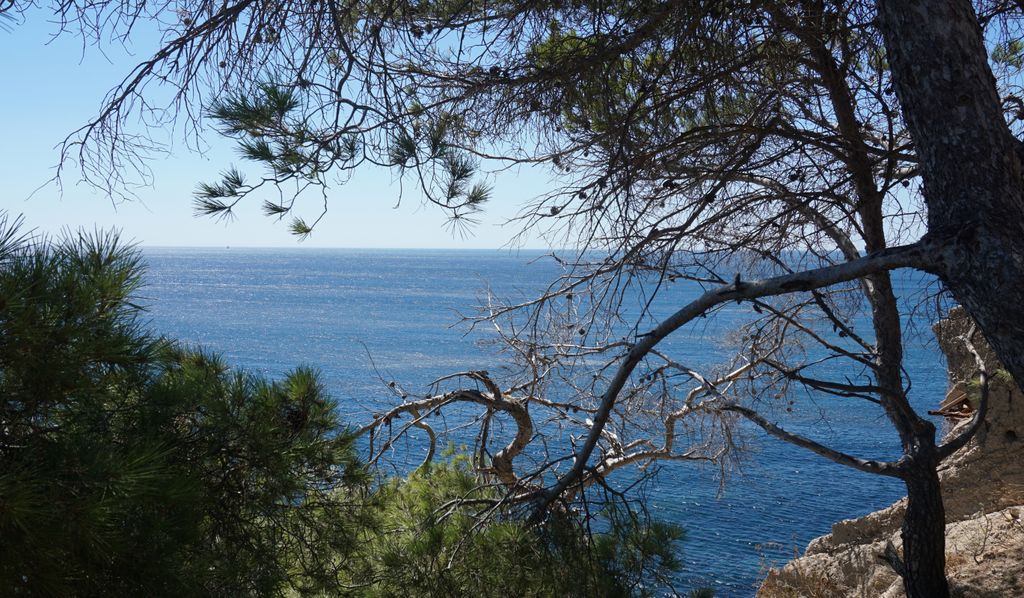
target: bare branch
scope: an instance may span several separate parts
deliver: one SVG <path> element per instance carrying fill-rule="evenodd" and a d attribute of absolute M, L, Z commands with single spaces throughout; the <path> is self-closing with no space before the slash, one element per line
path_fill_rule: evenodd
<path fill-rule="evenodd" d="M 924 256 L 931 248 L 923 242 L 889 249 L 834 266 L 757 281 L 746 282 L 738 280 L 721 288 L 710 290 L 665 320 L 655 329 L 639 338 L 629 351 L 601 399 L 600 406 L 594 417 L 594 424 L 582 448 L 576 452 L 574 466 L 545 492 L 547 502 L 558 496 L 578 480 L 595 448 L 617 398 L 630 375 L 643 358 L 665 337 L 715 306 L 733 300 L 754 299 L 782 294 L 813 290 L 862 277 L 868 274 L 906 267 L 924 268 L 928 261 Z"/>
<path fill-rule="evenodd" d="M 787 431 L 770 422 L 753 410 L 736 404 L 729 404 L 719 407 L 724 410 L 738 413 L 759 426 L 772 436 L 809 450 L 836 463 L 869 473 L 884 475 L 895 477 L 900 477 L 900 472 L 895 463 L 861 459 L 835 450 L 809 439 Z"/>

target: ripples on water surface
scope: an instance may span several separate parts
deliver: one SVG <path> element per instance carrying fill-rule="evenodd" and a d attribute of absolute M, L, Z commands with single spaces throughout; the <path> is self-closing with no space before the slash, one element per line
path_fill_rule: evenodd
<path fill-rule="evenodd" d="M 494 359 L 474 344 L 479 339 L 452 325 L 477 304 L 485 286 L 500 296 L 526 297 L 560 273 L 555 264 L 529 252 L 236 249 L 149 249 L 145 250 L 148 266 L 144 295 L 155 331 L 220 352 L 234 365 L 277 376 L 300 363 L 316 367 L 349 422 L 361 422 L 391 396 L 371 368 L 368 353 L 387 379 L 399 380 L 410 389 L 422 389 L 436 377 L 456 371 L 487 369 Z M 723 597 L 753 595 L 764 565 L 788 560 L 812 538 L 828 532 L 832 522 L 865 514 L 895 501 L 903 493 L 898 480 L 856 472 L 830 463 L 807 452 L 756 434 L 748 434 L 752 451 L 739 470 L 732 473 L 721 495 L 714 472 L 683 464 L 668 464 L 647 490 L 653 514 L 681 524 L 687 531 L 679 589 L 709 584 Z M 814 430 L 822 438 L 865 457 L 891 457 L 898 449 L 893 430 L 878 414 L 855 404 L 827 404 L 835 426 L 823 432 L 818 409 L 807 409 L 781 420 L 787 428 L 797 432 Z M 929 336 L 907 338 L 907 368 L 913 380 L 912 398 L 921 412 L 938 403 L 945 390 L 944 363 Z M 713 363 L 716 331 L 705 325 L 682 333 L 670 346 L 677 359 L 691 363 Z M 696 293 L 696 287 L 677 285 L 660 299 L 656 310 L 666 315 Z M 913 274 L 896 279 L 897 289 L 904 297 L 918 297 L 925 281 Z M 719 316 L 725 325 L 748 314 L 745 306 L 729 306 Z"/>

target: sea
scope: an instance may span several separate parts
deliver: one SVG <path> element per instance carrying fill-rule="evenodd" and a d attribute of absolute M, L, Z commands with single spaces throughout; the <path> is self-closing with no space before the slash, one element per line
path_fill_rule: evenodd
<path fill-rule="evenodd" d="M 486 332 L 470 330 L 463 321 L 491 295 L 514 301 L 530 298 L 563 272 L 560 264 L 535 251 L 481 250 L 403 250 L 200 248 L 144 248 L 146 281 L 139 298 L 154 331 L 221 354 L 231 365 L 277 378 L 299 365 L 315 367 L 347 422 L 357 425 L 396 400 L 387 383 L 394 381 L 412 392 L 426 394 L 433 380 L 456 371 L 501 369 Z M 684 566 L 675 579 L 674 590 L 685 596 L 692 588 L 709 587 L 721 598 L 753 596 L 768 567 L 788 561 L 839 520 L 858 517 L 890 504 L 904 494 L 900 481 L 844 468 L 802 449 L 768 437 L 756 429 L 744 429 L 744 455 L 723 477 L 717 468 L 684 463 L 666 463 L 642 489 L 652 516 L 681 525 L 687 534 L 679 553 Z M 770 416 L 782 426 L 866 458 L 891 458 L 899 453 L 898 439 L 877 407 L 866 402 L 805 394 L 791 413 L 781 409 Z M 906 320 L 906 366 L 912 402 L 921 413 L 938 404 L 946 390 L 946 365 L 926 323 Z M 728 357 L 721 338 L 751 313 L 748 305 L 728 305 L 712 317 L 679 330 L 664 346 L 677 361 L 707 367 Z M 897 272 L 894 283 L 909 318 L 922 313 L 935 290 L 934 281 L 917 273 Z M 696 283 L 679 283 L 663 288 L 651 305 L 652 318 L 666 316 L 702 291 Z M 395 463 L 415 463 L 424 446 L 413 441 L 396 446 Z"/>

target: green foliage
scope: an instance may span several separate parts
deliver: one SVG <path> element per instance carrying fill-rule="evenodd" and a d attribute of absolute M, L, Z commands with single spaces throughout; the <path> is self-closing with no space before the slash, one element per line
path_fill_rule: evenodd
<path fill-rule="evenodd" d="M 624 135 L 632 136 L 629 142 L 637 146 L 655 146 L 708 127 L 727 127 L 741 123 L 759 108 L 752 88 L 779 85 L 783 74 L 771 64 L 780 49 L 778 40 L 757 36 L 741 35 L 729 13 L 740 8 L 710 1 L 703 9 L 704 20 L 694 14 L 685 24 L 668 20 L 639 26 L 647 28 L 642 38 L 625 25 L 625 20 L 664 8 L 654 3 L 630 3 L 612 7 L 608 10 L 623 20 L 621 27 L 578 32 L 554 18 L 548 24 L 547 36 L 533 43 L 525 52 L 526 59 L 540 75 L 556 74 L 555 92 L 534 107 L 553 117 L 569 132 L 614 154 Z M 736 58 L 744 55 L 757 56 L 765 63 L 755 71 Z M 714 84 L 709 87 L 707 67 L 715 63 Z M 607 9 L 582 3 L 588 10 Z"/>
<path fill-rule="evenodd" d="M 402 479 L 391 479 L 371 493 L 368 475 L 315 372 L 299 367 L 277 382 L 230 369 L 220 358 L 149 335 L 138 323 L 142 310 L 132 301 L 141 281 L 140 255 L 108 234 L 67 236 L 55 242 L 18 236 L 17 226 L 0 219 L 0 538 L 0 587 L 12 595 L 220 595 L 505 596 L 511 587 L 521 596 L 643 596 L 680 565 L 673 555 L 682 535 L 678 528 L 642 522 L 628 513 L 606 512 L 600 534 L 589 535 L 573 515 L 556 516 L 543 526 L 532 526 L 493 505 L 499 496 L 493 488 L 480 485 L 463 458 L 421 469 Z"/>
<path fill-rule="evenodd" d="M 313 230 L 312 226 L 308 224 L 300 217 L 294 217 L 289 225 L 289 229 L 292 234 L 302 238 L 306 238 L 311 234 Z"/>
<path fill-rule="evenodd" d="M 220 123 L 225 134 L 234 135 L 245 133 L 256 135 L 268 135 L 280 130 L 289 114 L 300 106 L 293 92 L 275 85 L 265 84 L 259 87 L 257 96 L 251 97 L 245 94 L 236 94 L 213 104 L 209 114 Z"/>
<path fill-rule="evenodd" d="M 0 541 L 0 587 L 16 595 L 275 595 L 298 589 L 316 591 L 336 586 L 340 556 L 351 551 L 359 511 L 347 503 L 367 480 L 348 435 L 343 430 L 313 371 L 298 369 L 276 383 L 230 369 L 216 357 L 177 347 L 140 330 L 140 308 L 131 303 L 142 273 L 138 253 L 122 245 L 114 235 L 69 236 L 55 242 L 19 237 L 3 222 L 0 238 Z"/>
<path fill-rule="evenodd" d="M 352 170 L 368 157 L 359 155 L 363 145 L 355 134 L 340 134 L 330 129 L 314 130 L 294 90 L 269 82 L 259 84 L 254 94 L 237 93 L 212 104 L 207 115 L 218 123 L 222 133 L 237 140 L 241 157 L 266 169 L 265 179 L 250 185 L 234 166 L 225 171 L 218 182 L 199 184 L 195 192 L 194 208 L 198 216 L 228 217 L 237 203 L 266 184 L 277 186 L 289 181 L 296 183 L 298 189 L 318 188 L 324 190 L 327 186 L 326 174 L 332 170 L 343 172 Z M 401 173 L 414 172 L 421 180 L 426 199 L 448 210 L 455 220 L 465 219 L 478 211 L 491 195 L 491 186 L 471 180 L 477 175 L 479 161 L 458 146 L 458 137 L 467 135 L 463 121 L 449 114 L 427 115 L 395 128 L 389 135 L 381 165 L 393 167 Z M 294 216 L 289 224 L 289 232 L 301 238 L 309 237 L 320 219 L 310 222 Z M 292 211 L 295 196 L 288 202 L 263 202 L 265 215 L 280 218 Z M 422 106 L 413 101 L 408 113 L 413 116 L 424 113 Z"/>
<path fill-rule="evenodd" d="M 990 385 L 997 388 L 1002 387 L 1010 389 L 1016 388 L 1016 384 L 1010 372 L 1004 368 L 997 368 L 989 374 L 989 381 Z M 980 376 L 975 375 L 966 383 L 967 398 L 973 408 L 977 409 L 980 404 L 982 386 Z"/>
<path fill-rule="evenodd" d="M 232 167 L 223 172 L 219 181 L 211 183 L 200 183 L 194 193 L 194 208 L 197 215 L 223 218 L 231 215 L 233 209 L 240 200 L 269 183 L 279 185 L 287 181 L 294 181 L 300 186 L 325 187 L 325 173 L 334 168 L 345 170 L 357 163 L 360 146 L 356 136 L 335 134 L 310 129 L 300 112 L 301 106 L 297 94 L 291 89 L 269 83 L 262 83 L 252 95 L 242 93 L 231 95 L 212 104 L 207 115 L 218 123 L 222 133 L 238 140 L 240 154 L 243 159 L 260 164 L 269 172 L 269 177 L 250 185 L 237 168 Z M 276 203 L 265 201 L 263 207 L 264 214 L 280 218 L 291 211 L 293 203 Z M 303 238 L 311 234 L 315 223 L 309 224 L 295 216 L 289 226 L 291 233 Z"/>
<path fill-rule="evenodd" d="M 1009 66 L 1018 70 L 1024 67 L 1024 41 L 1017 39 L 1010 39 L 997 44 L 994 48 L 991 54 L 991 58 L 994 62 Z"/>
<path fill-rule="evenodd" d="M 372 582 L 364 594 L 368 596 L 506 596 L 513 587 L 517 596 L 643 596 L 680 567 L 673 555 L 682 534 L 677 527 L 643 523 L 630 517 L 602 519 L 607 531 L 588 537 L 573 516 L 557 516 L 542 526 L 531 526 L 514 517 L 491 514 L 491 500 L 498 498 L 493 489 L 479 484 L 462 457 L 449 462 L 425 466 L 404 479 L 393 479 L 377 492 L 374 509 L 377 530 L 360 549 L 357 559 L 369 569 L 363 575 Z M 480 515 L 488 512 L 494 518 L 482 524 Z"/>

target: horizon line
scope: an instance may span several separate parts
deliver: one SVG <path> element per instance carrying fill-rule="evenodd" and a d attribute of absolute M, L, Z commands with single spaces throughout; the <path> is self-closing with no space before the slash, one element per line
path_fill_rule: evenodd
<path fill-rule="evenodd" d="M 144 249 L 220 249 L 224 250 L 237 249 L 284 250 L 345 250 L 368 251 L 504 251 L 510 252 L 519 251 L 577 251 L 569 248 L 531 247 L 390 247 L 357 246 L 289 245 L 171 245 L 140 243 L 134 243 L 134 246 Z"/>

